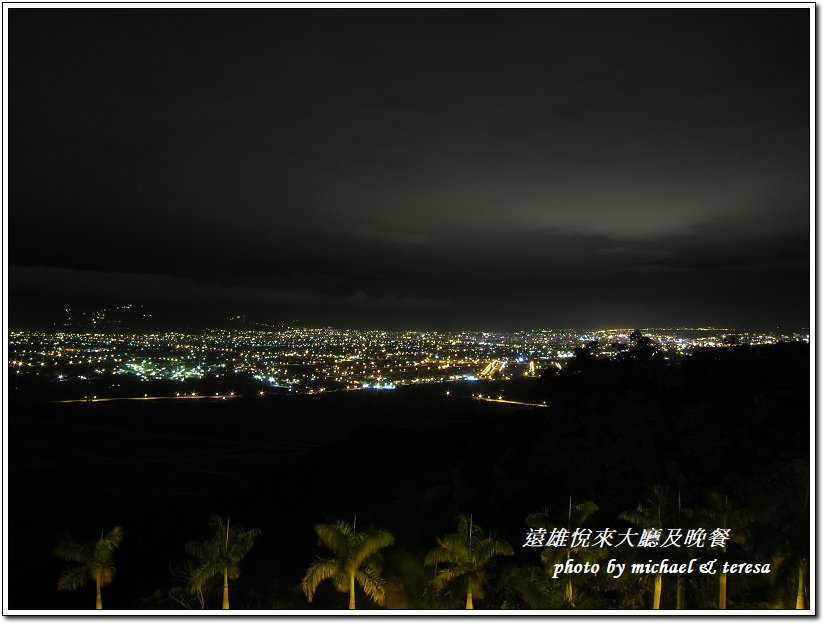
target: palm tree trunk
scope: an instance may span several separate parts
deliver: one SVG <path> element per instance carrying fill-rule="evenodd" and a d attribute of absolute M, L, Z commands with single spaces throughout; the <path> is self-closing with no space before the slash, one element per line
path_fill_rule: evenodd
<path fill-rule="evenodd" d="M 719 576 L 719 609 L 726 609 L 726 599 L 727 577 L 726 573 L 721 572 Z"/>
<path fill-rule="evenodd" d="M 805 566 L 806 562 L 803 560 L 799 566 L 799 581 L 797 593 L 796 605 L 796 609 L 806 609 L 805 591 Z"/>
<path fill-rule="evenodd" d="M 683 609 L 683 576 L 679 574 L 676 579 L 676 609 Z"/>
<path fill-rule="evenodd" d="M 662 582 L 662 576 L 658 574 L 655 578 L 654 587 L 654 594 L 653 609 L 660 609 L 660 602 Z"/>
<path fill-rule="evenodd" d="M 466 605 L 466 609 L 473 609 L 472 594 L 470 591 L 468 594 L 467 592 Z"/>
<path fill-rule="evenodd" d="M 100 583 L 100 578 L 95 578 L 96 584 L 96 609 L 102 609 L 102 603 Z"/>
<path fill-rule="evenodd" d="M 224 568 L 224 575 L 223 598 L 222 609 L 229 609 L 229 600 L 228 577 L 228 572 L 227 568 Z"/>
<path fill-rule="evenodd" d="M 350 597 L 349 604 L 349 609 L 356 609 L 355 602 L 355 581 L 354 574 L 350 574 L 350 588 L 349 593 Z"/>

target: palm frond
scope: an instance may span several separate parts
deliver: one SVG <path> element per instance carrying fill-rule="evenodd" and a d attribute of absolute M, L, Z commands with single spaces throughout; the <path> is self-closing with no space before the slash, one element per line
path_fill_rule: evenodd
<path fill-rule="evenodd" d="M 548 509 L 544 508 L 542 511 L 529 513 L 525 519 L 527 525 L 534 528 L 538 528 L 542 527 L 547 529 L 554 525 L 555 521 L 550 518 Z"/>
<path fill-rule="evenodd" d="M 381 553 L 376 553 L 366 558 L 362 563 L 361 567 L 374 569 L 378 573 L 380 573 L 382 569 L 384 560 Z"/>
<path fill-rule="evenodd" d="M 429 584 L 438 592 L 442 592 L 451 585 L 461 582 L 460 590 L 465 593 L 467 577 L 471 570 L 467 567 L 460 566 L 458 567 L 452 567 L 439 570 L 437 576 Z"/>
<path fill-rule="evenodd" d="M 362 570 L 358 570 L 354 573 L 356 582 L 360 585 L 367 597 L 374 601 L 378 606 L 383 606 L 385 599 L 385 581 L 378 575 L 376 571 L 367 567 Z"/>
<path fill-rule="evenodd" d="M 349 537 L 353 535 L 353 527 L 344 521 L 338 521 L 334 523 L 315 525 L 314 529 L 319 538 L 320 543 L 340 557 L 344 558 L 348 558 L 352 545 Z"/>
<path fill-rule="evenodd" d="M 85 563 L 89 561 L 93 558 L 93 553 L 91 552 L 88 544 L 81 544 L 77 542 L 69 536 L 64 536 L 52 552 L 54 556 L 65 561 L 80 563 Z"/>
<path fill-rule="evenodd" d="M 212 531 L 211 535 L 216 538 L 218 536 L 225 536 L 227 530 L 227 526 L 224 522 L 222 516 L 215 514 L 209 516 L 208 524 Z"/>
<path fill-rule="evenodd" d="M 348 593 L 350 586 L 350 576 L 353 573 L 341 570 L 340 572 L 331 579 L 334 587 L 337 592 L 342 593 Z"/>
<path fill-rule="evenodd" d="M 512 587 L 521 597 L 528 606 L 533 609 L 547 609 L 552 607 L 552 595 L 547 575 L 539 568 L 534 566 L 526 569 L 511 567 L 507 568 L 504 573 L 504 580 L 507 586 Z"/>
<path fill-rule="evenodd" d="M 648 490 L 650 494 L 649 501 L 659 507 L 664 507 L 668 498 L 668 486 L 656 483 L 648 484 Z"/>
<path fill-rule="evenodd" d="M 113 529 L 107 534 L 95 542 L 95 558 L 101 561 L 109 558 L 121 543 L 123 539 L 123 529 L 118 526 Z"/>
<path fill-rule="evenodd" d="M 229 536 L 229 541 L 228 558 L 234 562 L 239 562 L 250 551 L 254 544 L 256 538 L 261 535 L 260 529 L 241 530 L 240 528 L 235 531 L 230 531 Z"/>
<path fill-rule="evenodd" d="M 222 562 L 218 560 L 204 560 L 191 566 L 188 573 L 189 587 L 192 591 L 196 592 L 202 589 L 203 587 L 211 578 L 222 574 L 223 570 Z"/>
<path fill-rule="evenodd" d="M 598 562 L 604 558 L 605 554 L 602 549 L 582 547 L 575 547 L 573 550 L 576 561 L 593 564 Z"/>
<path fill-rule="evenodd" d="M 495 556 L 510 556 L 514 554 L 512 546 L 506 541 L 490 537 L 484 539 L 475 545 L 475 549 L 473 555 L 476 566 L 483 566 Z"/>
<path fill-rule="evenodd" d="M 469 533 L 465 531 L 445 535 L 440 541 L 446 547 L 457 552 L 463 549 L 470 550 L 470 540 Z M 481 534 L 477 531 L 473 531 L 472 538 L 473 543 L 480 539 L 481 539 Z"/>
<path fill-rule="evenodd" d="M 729 536 L 732 541 L 742 546 L 747 546 L 752 536 L 751 526 L 755 521 L 755 515 L 748 509 L 740 506 L 727 496 L 711 489 L 706 495 L 710 506 L 699 509 L 697 514 L 700 519 L 708 523 L 714 523 L 716 527 L 732 529 Z"/>
<path fill-rule="evenodd" d="M 598 506 L 592 501 L 586 501 L 572 506 L 571 515 L 571 522 L 572 528 L 581 527 L 589 517 L 598 511 Z"/>
<path fill-rule="evenodd" d="M 466 561 L 468 557 L 457 557 L 454 549 L 448 548 L 440 544 L 438 547 L 428 552 L 425 557 L 424 562 L 426 566 L 432 566 L 443 563 L 457 563 L 460 561 Z"/>
<path fill-rule="evenodd" d="M 86 566 L 80 566 L 72 568 L 66 568 L 58 579 L 57 589 L 63 591 L 72 591 L 83 587 L 91 580 Z"/>
<path fill-rule="evenodd" d="M 364 563 L 366 559 L 372 556 L 382 549 L 392 546 L 395 541 L 393 536 L 388 531 L 380 530 L 362 533 L 357 543 L 351 556 L 351 564 L 356 570 Z"/>
<path fill-rule="evenodd" d="M 570 500 L 570 506 L 564 510 L 563 517 L 550 517 L 549 512 L 547 508 L 539 512 L 533 512 L 527 515 L 525 519 L 527 525 L 533 528 L 540 528 L 565 527 L 572 529 L 583 526 L 587 519 L 593 514 L 598 511 L 598 506 L 592 501 L 587 501 L 573 505 Z"/>
<path fill-rule="evenodd" d="M 340 571 L 340 566 L 338 561 L 333 559 L 321 559 L 311 563 L 301 583 L 302 590 L 306 596 L 309 603 L 313 600 L 314 594 L 319 584 L 326 579 L 334 578 Z"/>
<path fill-rule="evenodd" d="M 239 578 L 241 570 L 239 561 L 227 561 L 227 565 L 225 569 L 227 576 L 228 580 L 235 580 Z"/>
<path fill-rule="evenodd" d="M 648 528 L 652 527 L 655 523 L 657 516 L 650 514 L 649 510 L 639 505 L 638 509 L 625 511 L 618 514 L 618 517 L 629 522 L 637 527 Z"/>
<path fill-rule="evenodd" d="M 668 486 L 652 483 L 647 485 L 647 495 L 646 505 L 640 503 L 635 509 L 619 513 L 619 518 L 626 520 L 638 527 L 645 528 L 657 527 L 660 528 L 670 519 L 671 510 L 667 507 L 668 493 Z"/>
<path fill-rule="evenodd" d="M 185 552 L 198 560 L 204 560 L 213 558 L 214 546 L 210 541 L 193 541 L 185 544 L 184 549 Z"/>
<path fill-rule="evenodd" d="M 549 570 L 556 564 L 563 563 L 568 559 L 567 550 L 563 548 L 548 547 L 542 549 L 540 557 L 547 570 Z"/>

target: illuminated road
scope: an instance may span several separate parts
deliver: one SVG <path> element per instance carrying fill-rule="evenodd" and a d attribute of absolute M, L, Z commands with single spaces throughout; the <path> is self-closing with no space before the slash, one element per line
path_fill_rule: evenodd
<path fill-rule="evenodd" d="M 231 394 L 197 395 L 188 394 L 172 396 L 115 397 L 97 397 L 78 399 L 57 400 L 52 402 L 59 403 L 88 403 L 122 401 L 141 401 L 164 400 L 220 400 L 241 398 L 241 395 Z M 534 407 L 545 408 L 549 407 L 544 403 L 534 403 L 497 398 L 486 396 L 473 396 L 469 397 L 454 397 L 479 401 Z M 361 389 L 342 389 L 336 391 L 357 390 Z M 261 392 L 258 396 L 264 396 Z"/>
<path fill-rule="evenodd" d="M 507 365 L 507 360 L 500 360 L 494 359 L 478 374 L 479 379 L 488 379 L 493 377 L 496 373 L 501 374 Z"/>
<path fill-rule="evenodd" d="M 463 396 L 457 396 L 454 398 L 490 402 L 526 406 L 544 408 L 549 406 L 545 403 L 534 403 L 511 400 L 500 398 L 495 398 L 490 396 L 476 395 L 472 395 L 471 397 Z M 446 391 L 446 397 L 450 396 L 450 392 Z"/>
<path fill-rule="evenodd" d="M 218 399 L 234 399 L 240 397 L 233 393 L 222 395 L 218 394 L 212 395 L 195 395 L 157 396 L 129 397 L 98 397 L 79 399 L 63 400 L 53 401 L 57 403 L 83 403 L 98 402 L 121 401 L 136 401 L 159 400 L 169 400 Z"/>
<path fill-rule="evenodd" d="M 546 408 L 549 407 L 544 403 L 533 403 L 517 401 L 502 399 L 483 397 L 471 397 L 473 400 L 500 403 L 519 405 L 526 406 Z"/>

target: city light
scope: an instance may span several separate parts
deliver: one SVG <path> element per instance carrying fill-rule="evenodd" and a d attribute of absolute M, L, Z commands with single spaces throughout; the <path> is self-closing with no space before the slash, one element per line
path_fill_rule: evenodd
<path fill-rule="evenodd" d="M 11 332 L 9 362 L 17 374 L 46 375 L 59 382 L 88 382 L 109 377 L 151 381 L 193 382 L 199 380 L 223 380 L 229 372 L 237 379 L 247 376 L 273 389 L 281 389 L 289 393 L 319 393 L 358 389 L 392 390 L 400 386 L 461 381 L 468 382 L 505 381 L 521 377 L 538 377 L 549 368 L 562 369 L 575 354 L 575 349 L 594 341 L 598 344 L 597 358 L 617 357 L 631 346 L 632 328 L 579 331 L 563 329 L 540 329 L 510 332 L 433 332 L 335 329 L 325 328 L 295 328 L 276 331 L 209 331 L 195 335 L 176 332 L 128 334 L 124 333 Z M 647 328 L 640 330 L 655 342 L 662 357 L 670 361 L 703 347 L 741 345 L 761 345 L 790 340 L 809 341 L 809 333 L 776 334 L 740 332 L 727 328 Z M 222 393 L 235 398 L 235 391 Z M 214 396 L 222 396 L 213 387 Z M 187 391 L 194 398 L 198 393 Z"/>

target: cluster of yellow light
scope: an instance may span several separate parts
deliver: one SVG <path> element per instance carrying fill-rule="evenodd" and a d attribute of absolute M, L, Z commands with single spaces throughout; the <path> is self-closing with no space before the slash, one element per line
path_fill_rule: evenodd
<path fill-rule="evenodd" d="M 632 329 L 624 328 L 580 332 L 542 329 L 510 333 L 480 332 L 430 332 L 369 330 L 365 331 L 324 328 L 296 328 L 277 331 L 211 331 L 200 334 L 166 333 L 47 333 L 13 332 L 10 337 L 10 363 L 19 373 L 42 368 L 68 378 L 69 366 L 73 375 L 133 374 L 148 379 L 180 379 L 219 376 L 229 373 L 248 373 L 266 382 L 319 392 L 334 389 L 355 389 L 371 383 L 416 384 L 474 376 L 481 378 L 506 378 L 513 375 L 537 376 L 541 370 L 573 355 L 573 347 L 593 339 L 603 345 L 628 344 Z M 723 346 L 730 329 L 704 330 L 702 335 L 684 335 L 697 330 L 678 328 L 661 330 L 641 329 L 661 344 L 664 350 L 685 353 L 700 346 Z M 767 344 L 790 338 L 810 340 L 808 335 L 777 336 L 763 333 L 738 333 L 741 344 Z M 609 349 L 602 356 L 610 357 Z"/>

